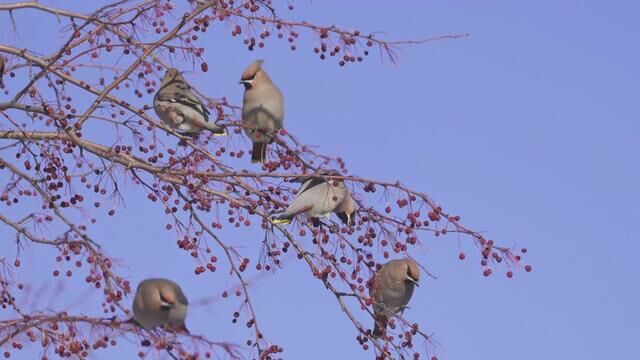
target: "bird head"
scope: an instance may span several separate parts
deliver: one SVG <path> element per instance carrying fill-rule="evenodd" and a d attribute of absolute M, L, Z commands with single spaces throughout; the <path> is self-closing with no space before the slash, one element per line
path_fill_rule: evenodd
<path fill-rule="evenodd" d="M 345 225 L 350 226 L 354 226 L 356 221 L 356 204 L 354 200 L 350 194 L 348 194 L 343 201 L 336 210 L 336 214 Z"/>
<path fill-rule="evenodd" d="M 241 76 L 240 84 L 244 85 L 246 91 L 255 86 L 255 84 L 260 82 L 261 80 L 268 79 L 268 77 L 264 71 L 262 71 L 261 67 L 264 61 L 260 59 L 255 61 L 246 68 L 243 72 Z"/>
<path fill-rule="evenodd" d="M 327 169 L 329 170 L 322 170 L 318 172 L 318 175 L 325 176 L 342 176 L 342 174 L 336 170 L 332 169 Z"/>
<path fill-rule="evenodd" d="M 297 183 L 309 181 L 307 180 L 314 178 L 322 177 L 343 176 L 338 171 L 334 170 L 321 170 L 315 174 L 304 174 L 300 176 L 296 177 L 289 178 L 288 181 L 292 183 L 297 182 Z"/>
<path fill-rule="evenodd" d="M 406 281 L 410 282 L 416 285 L 417 286 L 419 286 L 420 271 L 419 267 L 417 263 L 411 259 L 406 258 L 405 262 L 407 266 L 406 275 Z"/>
<path fill-rule="evenodd" d="M 182 76 L 178 70 L 174 68 L 169 68 L 171 69 L 168 69 L 163 78 L 160 86 L 161 88 L 165 86 L 168 83 L 175 80 L 182 79 Z"/>

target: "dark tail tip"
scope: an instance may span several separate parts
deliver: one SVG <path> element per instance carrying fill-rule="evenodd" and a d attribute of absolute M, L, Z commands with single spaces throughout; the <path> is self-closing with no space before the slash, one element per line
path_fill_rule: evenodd
<path fill-rule="evenodd" d="M 226 127 L 221 125 L 212 125 L 209 129 L 215 137 L 216 136 L 226 136 L 228 135 L 226 129 Z"/>
<path fill-rule="evenodd" d="M 133 317 L 129 319 L 124 322 L 124 323 L 128 324 L 132 324 L 138 326 L 138 327 L 142 327 L 140 323 Z"/>
<path fill-rule="evenodd" d="M 254 142 L 253 144 L 252 153 L 252 157 L 251 159 L 253 163 L 264 163 L 266 159 L 266 151 L 267 143 L 261 142 Z"/>
<path fill-rule="evenodd" d="M 279 216 L 281 217 L 272 218 L 272 224 L 287 224 L 291 223 L 292 219 L 292 217 Z"/>
<path fill-rule="evenodd" d="M 387 317 L 384 315 L 377 315 L 375 319 L 375 323 L 373 332 L 373 336 L 377 338 L 384 337 L 386 333 L 386 329 L 388 321 Z"/>

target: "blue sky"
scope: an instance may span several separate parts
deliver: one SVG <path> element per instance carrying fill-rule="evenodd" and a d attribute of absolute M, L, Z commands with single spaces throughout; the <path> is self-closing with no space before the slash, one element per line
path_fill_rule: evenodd
<path fill-rule="evenodd" d="M 342 155 L 353 174 L 390 181 L 399 180 L 430 195 L 467 224 L 503 244 L 526 246 L 534 272 L 507 279 L 501 268 L 491 278 L 483 278 L 476 255 L 461 263 L 457 258 L 459 247 L 454 238 L 423 238 L 424 250 L 415 255 L 438 279 L 427 279 L 416 292 L 405 315 L 433 333 L 439 342 L 438 355 L 440 359 L 638 359 L 640 280 L 637 265 L 640 173 L 638 169 L 640 130 L 640 49 L 637 45 L 639 3 L 628 0 L 606 5 L 595 1 L 536 2 L 532 1 L 412 1 L 396 4 L 380 1 L 358 2 L 330 1 L 297 1 L 295 10 L 282 16 L 370 31 L 384 31 L 387 39 L 417 39 L 446 34 L 470 33 L 468 38 L 401 47 L 397 66 L 372 57 L 361 64 L 341 68 L 315 58 L 305 33 L 296 52 L 291 52 L 284 41 L 271 40 L 264 49 L 250 53 L 219 24 L 204 39 L 210 72 L 189 79 L 209 95 L 225 96 L 238 105 L 243 89 L 236 83 L 244 67 L 256 57 L 265 58 L 265 67 L 286 96 L 286 128 L 309 144 L 318 145 L 321 153 Z M 266 276 L 250 288 L 263 331 L 284 348 L 286 359 L 370 359 L 372 354 L 359 349 L 354 328 L 319 281 L 311 280 L 307 267 L 290 257 L 276 276 Z M 175 248 L 175 235 L 163 229 L 166 218 L 140 194 L 127 198 L 118 221 L 106 220 L 95 228 L 107 251 L 126 265 L 124 272 L 135 283 L 149 275 L 179 279 L 191 300 L 217 295 L 229 282 L 223 273 L 193 278 L 193 262 Z M 188 323 L 193 332 L 243 342 L 248 333 L 239 325 L 230 325 L 236 302 L 216 301 L 210 306 L 193 308 Z M 33 246 L 22 252 L 24 266 L 19 275 L 40 285 L 48 283 L 52 259 Z M 48 306 L 99 314 L 100 304 L 77 300 L 86 291 L 79 277 L 67 295 L 54 298 Z M 42 49 L 48 49 L 39 28 L 21 28 L 22 46 L 35 42 Z M 249 249 L 260 240 L 259 232 L 228 232 Z M 103 359 L 135 355 L 135 347 L 125 344 L 98 356 Z M 15 13 L 19 21 L 35 21 L 27 11 Z M 13 44 L 16 39 L 5 34 L 0 42 Z M 471 254 L 473 245 L 462 241 L 462 249 Z M 59 1 L 61 8 L 76 3 Z M 0 14 L 0 24 L 8 18 Z"/>

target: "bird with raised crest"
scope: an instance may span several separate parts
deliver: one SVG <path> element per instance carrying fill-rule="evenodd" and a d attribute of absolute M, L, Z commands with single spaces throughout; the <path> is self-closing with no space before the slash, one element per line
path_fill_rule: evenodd
<path fill-rule="evenodd" d="M 335 171 L 324 171 L 314 175 L 303 176 L 290 180 L 290 182 L 302 182 L 302 185 L 298 191 L 294 199 L 284 212 L 273 219 L 271 222 L 275 224 L 290 223 L 297 215 L 302 214 L 311 219 L 317 224 L 320 218 L 330 218 L 331 213 L 335 213 L 346 225 L 350 226 L 354 224 L 355 218 L 356 205 L 342 179 L 332 179 L 332 177 L 341 176 L 341 174 Z"/>
<path fill-rule="evenodd" d="M 244 127 L 244 131 L 251 140 L 253 145 L 251 161 L 255 163 L 259 162 L 263 164 L 266 160 L 267 145 L 273 141 L 277 131 L 283 127 L 284 115 L 284 98 L 280 90 L 273 82 L 270 77 L 262 67 L 263 60 L 257 60 L 248 66 L 244 71 L 241 76 L 240 84 L 244 84 L 245 90 L 243 99 L 242 114 L 242 123 Z"/>

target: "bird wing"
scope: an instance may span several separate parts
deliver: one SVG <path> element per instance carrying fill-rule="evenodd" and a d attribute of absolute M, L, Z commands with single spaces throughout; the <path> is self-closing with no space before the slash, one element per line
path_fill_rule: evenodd
<path fill-rule="evenodd" d="M 303 182 L 303 184 L 299 190 L 298 189 L 297 197 L 298 197 L 303 193 L 306 191 L 313 189 L 313 188 L 322 184 L 326 182 L 326 180 L 322 178 L 318 177 L 313 177 L 315 178 L 309 178 Z M 296 181 L 300 181 L 297 178 L 296 179 Z"/>
<path fill-rule="evenodd" d="M 334 211 L 336 206 L 341 202 L 344 195 L 339 187 L 332 186 L 328 182 L 321 179 L 311 179 L 305 183 L 305 185 L 285 212 L 284 216 L 294 216 L 299 213 L 305 212 L 308 217 L 328 217 L 330 213 Z"/>
<path fill-rule="evenodd" d="M 169 82 L 163 87 L 159 89 L 154 98 L 155 101 L 163 101 L 177 103 L 192 108 L 203 116 L 205 122 L 209 122 L 209 111 L 193 93 L 189 85 L 182 81 L 176 79 Z"/>
<path fill-rule="evenodd" d="M 176 299 L 179 303 L 184 305 L 188 305 L 189 303 L 181 288 L 176 285 L 175 291 L 176 295 Z"/>
<path fill-rule="evenodd" d="M 305 212 L 313 208 L 318 197 L 319 193 L 323 193 L 322 188 L 327 192 L 326 186 L 321 186 L 327 184 L 323 179 L 311 178 L 304 182 L 302 186 L 299 190 L 295 198 L 280 217 L 285 218 L 292 217 L 300 213 Z"/>

